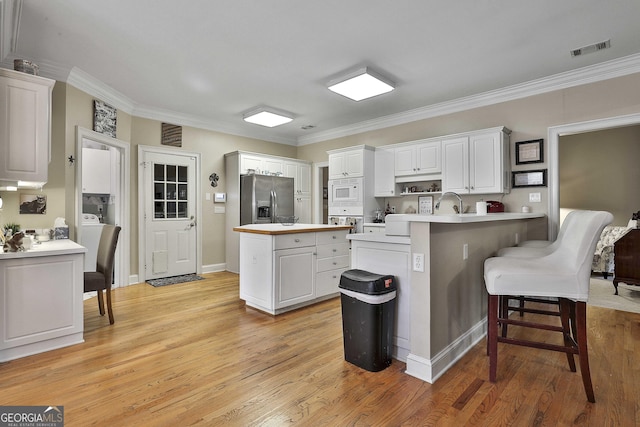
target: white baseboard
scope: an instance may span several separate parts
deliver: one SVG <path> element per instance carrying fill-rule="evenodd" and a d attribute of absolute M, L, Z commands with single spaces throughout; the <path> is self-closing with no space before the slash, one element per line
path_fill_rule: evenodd
<path fill-rule="evenodd" d="M 226 263 L 222 263 L 218 264 L 204 265 L 202 267 L 202 273 L 209 273 L 225 271 L 226 269 Z"/>
<path fill-rule="evenodd" d="M 427 359 L 410 353 L 407 357 L 407 368 L 405 372 L 410 375 L 423 380 L 429 383 L 433 383 L 470 350 L 475 345 L 486 336 L 486 328 L 487 322 L 485 318 L 440 352 L 432 359 Z"/>

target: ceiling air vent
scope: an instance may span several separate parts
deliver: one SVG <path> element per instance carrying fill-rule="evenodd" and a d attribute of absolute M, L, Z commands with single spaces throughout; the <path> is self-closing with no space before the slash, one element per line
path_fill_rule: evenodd
<path fill-rule="evenodd" d="M 611 45 L 610 40 L 606 40 L 601 42 L 586 46 L 570 51 L 572 57 L 580 56 L 591 53 L 601 50 L 609 48 Z"/>

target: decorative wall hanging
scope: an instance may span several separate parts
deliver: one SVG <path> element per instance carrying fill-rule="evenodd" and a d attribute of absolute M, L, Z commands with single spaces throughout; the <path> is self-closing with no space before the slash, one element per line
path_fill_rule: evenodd
<path fill-rule="evenodd" d="M 537 163 L 541 163 L 544 161 L 543 154 L 543 139 L 539 139 L 537 140 L 533 140 L 518 142 L 517 141 L 515 145 L 516 155 L 516 165 L 522 164 Z"/>
<path fill-rule="evenodd" d="M 19 214 L 46 214 L 46 208 L 47 200 L 46 195 L 31 195 L 21 194 L 20 197 Z"/>
<path fill-rule="evenodd" d="M 547 186 L 547 169 L 539 170 L 522 171 L 512 172 L 512 187 L 516 188 L 519 187 L 526 187 Z"/>
<path fill-rule="evenodd" d="M 113 107 L 99 100 L 94 100 L 94 131 L 116 138 L 116 124 L 117 110 Z"/>
<path fill-rule="evenodd" d="M 171 146 L 178 147 L 182 147 L 182 127 L 165 123 L 162 123 L 162 135 L 161 144 Z"/>

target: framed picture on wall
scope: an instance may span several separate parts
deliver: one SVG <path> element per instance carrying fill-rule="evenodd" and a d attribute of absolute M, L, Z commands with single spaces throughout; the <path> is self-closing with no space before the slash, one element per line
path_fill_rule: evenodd
<path fill-rule="evenodd" d="M 541 163 L 544 161 L 543 154 L 543 139 L 539 139 L 537 140 L 533 140 L 517 142 L 515 143 L 516 159 L 516 165 L 522 164 L 537 163 Z"/>
<path fill-rule="evenodd" d="M 512 172 L 512 187 L 516 188 L 519 187 L 526 187 L 547 186 L 547 169 L 542 170 L 538 170 L 522 171 Z"/>
<path fill-rule="evenodd" d="M 40 194 L 36 195 L 26 194 L 21 194 L 20 197 L 19 214 L 46 214 L 47 202 L 46 195 Z"/>

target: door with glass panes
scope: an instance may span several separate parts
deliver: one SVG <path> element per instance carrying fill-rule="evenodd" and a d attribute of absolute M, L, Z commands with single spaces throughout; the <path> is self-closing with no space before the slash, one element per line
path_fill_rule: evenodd
<path fill-rule="evenodd" d="M 196 230 L 196 158 L 188 155 L 168 154 L 146 151 L 144 155 L 143 164 L 144 170 L 145 208 L 144 216 L 145 230 L 145 256 L 144 275 L 145 279 L 151 279 L 195 273 L 197 253 Z"/>

